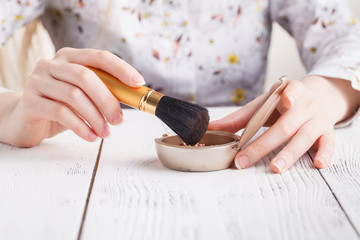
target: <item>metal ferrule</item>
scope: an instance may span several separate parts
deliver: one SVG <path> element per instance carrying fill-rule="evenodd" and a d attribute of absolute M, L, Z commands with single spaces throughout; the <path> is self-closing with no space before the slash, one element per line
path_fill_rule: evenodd
<path fill-rule="evenodd" d="M 156 108 L 158 103 L 163 95 L 151 89 L 145 94 L 144 94 L 140 100 L 139 104 L 138 109 L 144 112 L 146 112 L 155 115 Z"/>

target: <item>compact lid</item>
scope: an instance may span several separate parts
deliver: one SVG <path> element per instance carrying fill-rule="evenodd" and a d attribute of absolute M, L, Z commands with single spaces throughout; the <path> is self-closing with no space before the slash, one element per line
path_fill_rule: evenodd
<path fill-rule="evenodd" d="M 265 100 L 262 104 L 254 114 L 246 126 L 240 138 L 238 145 L 238 151 L 250 140 L 263 125 L 268 119 L 276 107 L 280 100 L 282 92 L 286 86 L 288 82 L 287 76 L 283 76 L 272 86 Z"/>

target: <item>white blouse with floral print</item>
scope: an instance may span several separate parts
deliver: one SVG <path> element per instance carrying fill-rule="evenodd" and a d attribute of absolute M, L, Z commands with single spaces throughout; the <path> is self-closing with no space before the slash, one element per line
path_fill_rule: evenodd
<path fill-rule="evenodd" d="M 290 33 L 296 40 L 302 61 L 311 75 L 320 75 L 345 79 L 351 82 L 354 89 L 360 90 L 360 23 L 352 14 L 344 0 L 175 0 L 101 0 L 2 0 L 0 4 L 0 46 L 4 44 L 17 28 L 18 28 L 40 16 L 57 49 L 67 46 L 78 48 L 90 47 L 107 50 L 122 58 L 137 69 L 144 77 L 149 87 L 168 95 L 206 106 L 233 105 L 245 104 L 261 93 L 266 71 L 267 56 L 269 48 L 272 21 L 276 21 Z"/>

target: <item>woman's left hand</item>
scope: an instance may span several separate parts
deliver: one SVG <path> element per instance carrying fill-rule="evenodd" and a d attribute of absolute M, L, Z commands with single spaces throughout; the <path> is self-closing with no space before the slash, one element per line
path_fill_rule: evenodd
<path fill-rule="evenodd" d="M 264 126 L 271 126 L 267 131 L 240 151 L 235 158 L 235 165 L 239 168 L 248 168 L 265 156 L 285 143 L 287 143 L 272 160 L 271 165 L 272 170 L 277 173 L 282 173 L 292 166 L 298 159 L 312 147 L 316 152 L 314 163 L 315 167 L 320 168 L 325 168 L 331 160 L 334 152 L 334 125 L 350 116 L 356 110 L 359 105 L 359 92 L 351 88 L 350 83 L 344 80 L 327 78 L 316 76 L 310 76 L 301 81 L 291 80 L 283 91 L 279 104 Z M 209 124 L 209 130 L 218 130 L 232 132 L 236 132 L 246 126 L 246 124 L 257 109 L 264 100 L 265 96 L 262 95 L 235 112 L 219 120 L 213 121 Z"/>

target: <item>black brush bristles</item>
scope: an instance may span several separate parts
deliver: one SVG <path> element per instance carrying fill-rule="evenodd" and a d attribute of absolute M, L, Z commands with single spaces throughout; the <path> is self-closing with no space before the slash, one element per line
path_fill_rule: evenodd
<path fill-rule="evenodd" d="M 157 106 L 156 110 L 155 115 L 160 119 L 168 126 L 188 145 L 194 145 L 200 141 L 204 135 L 208 127 L 209 121 L 209 117 L 208 110 L 198 105 L 187 102 L 177 99 L 166 96 L 163 96 L 160 100 Z"/>

